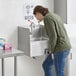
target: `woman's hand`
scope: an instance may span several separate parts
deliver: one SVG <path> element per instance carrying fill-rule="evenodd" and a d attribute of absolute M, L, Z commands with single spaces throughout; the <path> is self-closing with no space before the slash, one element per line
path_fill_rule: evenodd
<path fill-rule="evenodd" d="M 51 53 L 51 56 L 54 61 L 54 55 L 55 54 Z"/>

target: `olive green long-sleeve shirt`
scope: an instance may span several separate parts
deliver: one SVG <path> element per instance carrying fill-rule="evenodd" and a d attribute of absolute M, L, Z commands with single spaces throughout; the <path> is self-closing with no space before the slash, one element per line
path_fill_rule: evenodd
<path fill-rule="evenodd" d="M 48 52 L 55 53 L 53 52 L 63 51 L 69 49 L 71 49 L 71 45 L 66 31 L 64 27 L 64 25 L 60 17 L 57 15 L 53 13 L 47 13 L 44 17 L 44 22 L 46 31 L 49 38 L 49 49 L 50 51 Z"/>

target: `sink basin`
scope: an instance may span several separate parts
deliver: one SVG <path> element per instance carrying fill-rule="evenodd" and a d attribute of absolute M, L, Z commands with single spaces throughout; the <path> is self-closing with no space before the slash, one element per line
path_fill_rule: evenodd
<path fill-rule="evenodd" d="M 43 25 L 37 25 L 37 27 L 32 28 L 32 32 L 30 34 L 30 40 L 33 41 L 34 41 L 47 40 L 48 38 L 47 34 L 46 33 L 45 29 Z"/>

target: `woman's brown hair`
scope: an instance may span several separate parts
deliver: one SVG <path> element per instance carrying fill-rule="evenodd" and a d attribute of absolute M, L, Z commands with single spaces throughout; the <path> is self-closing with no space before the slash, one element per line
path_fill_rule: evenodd
<path fill-rule="evenodd" d="M 41 13 L 44 17 L 49 11 L 47 10 L 49 9 L 39 5 L 35 7 L 33 11 L 33 13 L 35 16 L 37 12 Z"/>

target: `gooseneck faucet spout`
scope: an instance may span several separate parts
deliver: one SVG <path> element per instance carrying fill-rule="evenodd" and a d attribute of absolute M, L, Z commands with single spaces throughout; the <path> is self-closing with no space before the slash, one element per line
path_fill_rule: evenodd
<path fill-rule="evenodd" d="M 34 27 L 35 29 L 35 25 L 34 22 L 31 22 L 30 26 L 31 30 L 31 34 L 33 30 Z"/>

